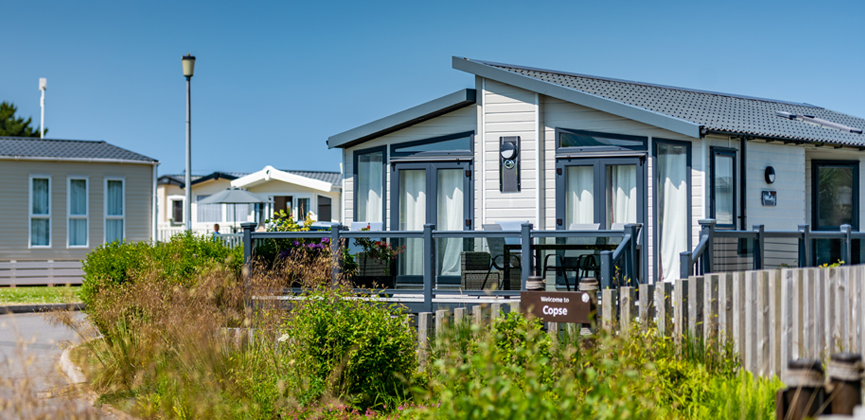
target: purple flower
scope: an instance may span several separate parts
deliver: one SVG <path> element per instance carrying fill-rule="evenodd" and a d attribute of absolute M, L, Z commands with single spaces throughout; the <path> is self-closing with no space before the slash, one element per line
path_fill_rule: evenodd
<path fill-rule="evenodd" d="M 290 253 L 290 251 L 288 250 L 284 250 L 286 251 L 282 251 L 279 255 L 280 260 L 281 259 L 285 259 Z"/>
<path fill-rule="evenodd" d="M 299 247 L 299 242 L 297 241 L 293 241 L 293 246 L 297 247 L 298 245 Z"/>
<path fill-rule="evenodd" d="M 328 238 L 322 238 L 321 241 L 322 244 L 328 244 L 330 241 L 330 239 Z"/>

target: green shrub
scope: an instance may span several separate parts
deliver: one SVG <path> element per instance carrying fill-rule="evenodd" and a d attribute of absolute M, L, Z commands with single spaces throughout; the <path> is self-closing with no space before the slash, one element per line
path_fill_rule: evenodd
<path fill-rule="evenodd" d="M 396 306 L 375 304 L 349 296 L 350 290 L 325 290 L 309 292 L 294 308 L 290 319 L 286 326 L 286 335 L 298 377 L 296 393 L 302 405 L 313 402 L 324 395 L 344 399 L 355 407 L 363 409 L 391 404 L 406 398 L 406 381 L 416 373 L 417 361 L 415 350 L 416 334 L 405 322 L 403 317 L 393 317 L 402 312 Z"/>

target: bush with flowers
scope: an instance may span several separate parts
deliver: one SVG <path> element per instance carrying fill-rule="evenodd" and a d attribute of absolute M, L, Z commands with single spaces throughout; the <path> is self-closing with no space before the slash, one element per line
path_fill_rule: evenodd
<path fill-rule="evenodd" d="M 384 266 L 385 276 L 391 276 L 391 267 L 397 256 L 405 251 L 405 246 L 395 246 L 391 243 L 383 240 L 376 241 L 369 238 L 355 238 L 355 246 L 363 247 L 363 251 L 366 257 L 379 261 Z M 371 226 L 367 225 L 367 227 L 361 229 L 361 231 L 369 231 Z"/>

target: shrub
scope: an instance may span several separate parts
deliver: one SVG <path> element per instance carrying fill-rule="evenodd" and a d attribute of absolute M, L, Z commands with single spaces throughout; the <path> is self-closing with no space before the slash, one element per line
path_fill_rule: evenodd
<path fill-rule="evenodd" d="M 393 317 L 403 311 L 392 305 L 381 305 L 350 297 L 350 290 L 341 289 L 311 291 L 294 307 L 289 321 L 286 325 L 286 334 L 299 378 L 297 393 L 301 403 L 313 402 L 325 395 L 345 399 L 358 409 L 381 406 L 406 398 L 406 381 L 416 373 L 417 363 L 415 349 L 416 335 L 404 321 L 404 317 Z"/>

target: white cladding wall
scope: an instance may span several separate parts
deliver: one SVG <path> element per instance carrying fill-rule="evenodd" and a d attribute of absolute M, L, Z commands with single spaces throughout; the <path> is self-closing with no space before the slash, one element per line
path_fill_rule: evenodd
<path fill-rule="evenodd" d="M 345 164 L 343 193 L 345 197 L 344 224 L 349 225 L 353 221 L 354 203 L 354 151 L 370 148 L 419 140 L 470 131 L 476 131 L 477 117 L 476 105 L 470 105 L 435 118 L 363 143 L 357 146 L 344 149 L 343 154 L 343 160 Z M 386 172 L 387 180 L 385 194 L 385 211 L 386 223 L 389 228 L 391 219 L 390 210 L 390 166 L 388 165 Z"/>

